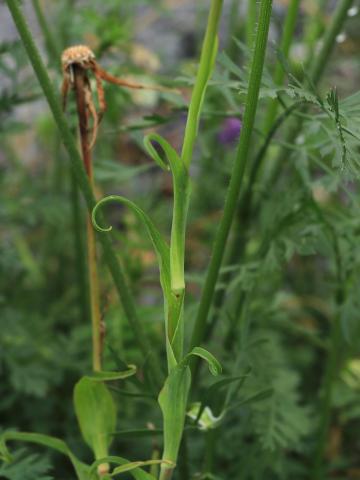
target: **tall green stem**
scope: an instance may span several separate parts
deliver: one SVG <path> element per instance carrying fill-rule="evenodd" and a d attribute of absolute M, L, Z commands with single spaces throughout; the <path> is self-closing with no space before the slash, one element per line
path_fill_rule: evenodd
<path fill-rule="evenodd" d="M 66 150 L 68 153 L 75 176 L 86 202 L 89 213 L 95 205 L 95 199 L 73 136 L 69 128 L 65 117 L 61 109 L 58 97 L 48 75 L 46 68 L 41 58 L 23 14 L 17 0 L 5 0 L 8 6 L 30 61 L 47 100 Z M 111 241 L 107 235 L 100 235 L 99 240 L 102 245 L 105 261 L 111 273 L 127 319 L 133 330 L 139 346 L 148 363 L 153 376 L 157 384 L 161 383 L 162 373 L 159 365 L 153 354 L 153 350 L 145 334 L 143 325 L 136 312 L 135 305 L 122 268 L 112 247 Z"/>
<path fill-rule="evenodd" d="M 73 172 L 69 171 L 70 189 L 70 198 L 73 220 L 74 250 L 75 254 L 75 262 L 77 279 L 78 295 L 82 319 L 85 323 L 90 317 L 89 296 L 87 291 L 88 287 L 87 276 L 87 266 L 86 258 L 84 254 L 85 248 L 83 239 L 82 224 L 82 217 L 77 184 Z M 60 57 L 61 53 L 57 43 L 44 14 L 39 0 L 32 0 L 33 7 L 46 44 L 48 57 L 61 68 L 61 62 Z M 59 153 L 60 139 L 56 138 L 56 153 L 55 157 L 56 163 L 54 170 L 54 188 L 59 188 L 59 180 L 60 174 L 63 169 L 63 158 Z"/>
<path fill-rule="evenodd" d="M 324 28 L 324 13 L 329 0 L 316 0 L 313 4 L 315 7 L 314 11 L 310 11 L 307 17 L 305 25 L 304 40 L 305 45 L 307 50 L 306 59 L 306 64 L 310 64 L 313 60 L 316 50 L 316 45 L 318 40 L 321 36 L 323 32 Z"/>
<path fill-rule="evenodd" d="M 74 237 L 74 241 L 75 263 L 78 288 L 78 297 L 82 315 L 82 321 L 85 323 L 90 317 L 90 313 L 88 293 L 87 275 L 86 266 L 86 261 L 84 253 L 86 248 L 83 236 L 83 216 L 81 211 L 79 194 L 78 190 L 78 186 L 72 170 L 70 172 L 71 193 L 72 219 Z"/>
<path fill-rule="evenodd" d="M 229 18 L 228 31 L 227 50 L 229 54 L 230 58 L 233 58 L 234 52 L 234 44 L 233 37 L 235 37 L 240 27 L 239 16 L 239 12 L 240 2 L 237 0 L 232 0 L 230 7 Z"/>
<path fill-rule="evenodd" d="M 238 149 L 232 172 L 229 188 L 226 199 L 222 218 L 215 239 L 212 256 L 208 270 L 203 290 L 192 336 L 191 343 L 192 347 L 200 344 L 203 338 L 209 311 L 211 304 L 231 225 L 236 211 L 237 203 L 247 161 L 255 119 L 266 50 L 272 7 L 272 0 L 262 0 L 260 5 L 259 22 L 254 49 L 243 123 Z"/>
<path fill-rule="evenodd" d="M 61 53 L 59 49 L 56 41 L 49 27 L 40 4 L 39 0 L 32 0 L 33 7 L 40 27 L 43 34 L 46 46 L 49 56 L 49 60 L 56 63 L 60 66 L 60 55 Z"/>
<path fill-rule="evenodd" d="M 321 48 L 317 56 L 313 58 L 313 59 L 309 66 L 309 73 L 308 77 L 313 85 L 317 86 L 324 72 L 327 63 L 330 57 L 336 43 L 336 36 L 340 33 L 345 21 L 347 17 L 347 12 L 354 2 L 354 0 L 340 0 L 334 13 L 332 19 L 323 39 Z M 276 178 L 285 158 L 288 153 L 288 148 L 284 147 L 279 153 L 278 157 L 274 160 L 274 164 L 272 168 L 264 182 L 263 190 L 266 191 L 269 186 L 272 186 L 275 178 Z M 299 116 L 289 127 L 286 136 L 286 144 L 292 144 L 302 127 L 303 119 Z"/>
<path fill-rule="evenodd" d="M 194 146 L 198 128 L 199 116 L 205 92 L 205 89 L 215 58 L 217 43 L 217 37 L 218 25 L 221 14 L 223 0 L 212 0 L 209 14 L 207 27 L 201 53 L 199 66 L 195 84 L 193 90 L 185 130 L 184 139 L 181 157 L 186 167 L 189 168 L 192 157 Z"/>
<path fill-rule="evenodd" d="M 284 28 L 280 45 L 280 51 L 284 58 L 288 58 L 291 45 L 293 38 L 300 5 L 300 0 L 292 0 L 289 6 L 284 26 Z M 278 99 L 271 99 L 265 116 L 264 129 L 265 136 L 269 132 L 276 117 L 278 109 Z M 285 77 L 285 72 L 280 62 L 277 62 L 274 75 L 274 82 L 276 86 L 281 86 Z"/>
<path fill-rule="evenodd" d="M 323 73 L 329 58 L 333 50 L 336 40 L 337 35 L 340 33 L 347 16 L 348 11 L 354 2 L 354 0 L 340 0 L 334 13 L 332 19 L 328 28 L 326 29 L 321 48 L 319 53 L 310 66 L 310 77 L 315 84 L 319 81 Z"/>
<path fill-rule="evenodd" d="M 172 461 L 176 465 L 185 419 L 185 409 L 191 377 L 188 367 L 175 370 L 183 355 L 183 332 L 184 328 L 183 307 L 185 293 L 184 262 L 186 220 L 189 200 L 189 170 L 198 129 L 200 115 L 208 81 L 211 75 L 217 52 L 217 35 L 219 22 L 221 15 L 223 0 L 212 0 L 209 13 L 206 31 L 202 47 L 199 66 L 191 98 L 185 130 L 181 158 L 172 163 L 172 169 L 174 185 L 174 202 L 170 249 L 171 299 L 166 309 L 167 313 L 167 345 L 169 377 L 160 395 L 174 396 L 171 405 L 162 406 L 164 427 L 164 442 L 163 459 Z M 159 480 L 170 480 L 173 474 L 174 466 L 162 463 Z M 174 403 L 183 395 L 184 403 L 176 414 Z M 177 377 L 176 381 L 170 379 Z"/>
<path fill-rule="evenodd" d="M 246 45 L 250 50 L 253 46 L 254 42 L 256 25 L 257 15 L 257 2 L 254 0 L 247 0 L 246 24 Z"/>

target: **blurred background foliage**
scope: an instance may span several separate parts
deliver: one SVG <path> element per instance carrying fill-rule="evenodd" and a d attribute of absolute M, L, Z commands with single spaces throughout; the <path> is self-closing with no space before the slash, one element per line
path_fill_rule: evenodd
<path fill-rule="evenodd" d="M 215 416 L 221 413 L 224 403 L 229 407 L 220 427 L 204 431 L 193 427 L 190 418 L 186 435 L 187 450 L 176 478 L 229 479 L 308 479 L 321 411 L 321 385 L 331 341 L 329 332 L 336 316 L 340 318 L 338 372 L 331 406 L 333 415 L 326 451 L 330 479 L 360 478 L 360 324 L 359 320 L 360 226 L 358 189 L 360 120 L 359 16 L 356 5 L 349 14 L 319 88 L 305 87 L 303 65 L 307 52 L 306 34 L 316 1 L 302 1 L 291 53 L 279 116 L 294 102 L 308 102 L 308 111 L 300 111 L 302 128 L 294 142 L 286 144 L 286 119 L 272 137 L 262 169 L 251 186 L 251 202 L 243 204 L 229 243 L 235 246 L 222 271 L 207 340 L 210 350 L 220 359 L 228 376 L 246 376 L 239 389 L 230 384 L 209 394 L 207 377 L 201 370 L 193 401 L 203 397 Z M 85 211 L 50 114 L 4 5 L 0 5 L 1 22 L 0 47 L 0 217 L 0 307 L 0 405 L 1 427 L 45 433 L 61 437 L 85 460 L 91 455 L 82 445 L 72 406 L 72 388 L 80 376 L 90 369 L 91 346 L 86 287 L 82 273 L 85 240 L 75 234 L 85 230 Z M 93 156 L 98 199 L 108 193 L 126 195 L 144 208 L 167 235 L 171 220 L 171 178 L 154 167 L 142 148 L 143 133 L 156 130 L 179 148 L 208 6 L 208 1 L 120 0 L 50 0 L 35 2 L 22 2 L 55 84 L 61 86 L 60 53 L 68 45 L 85 43 L 95 51 L 99 64 L 118 76 L 176 87 L 182 94 L 126 91 L 106 84 L 107 109 Z M 206 98 L 192 171 L 192 198 L 187 240 L 187 334 L 190 334 L 216 228 L 220 218 L 239 131 L 246 88 L 248 50 L 245 44 L 246 2 L 227 1 L 221 27 L 220 54 Z M 161 415 L 155 399 L 143 380 L 144 363 L 116 297 L 108 272 L 101 266 L 102 314 L 106 326 L 105 369 L 121 368 L 124 362 L 139 365 L 139 378 L 113 384 L 113 393 L 118 402 L 119 422 L 113 450 L 130 459 L 145 459 L 161 447 L 155 429 L 161 428 Z M 155 253 L 133 213 L 116 205 L 107 210 L 108 221 L 114 225 L 114 240 L 139 306 L 139 311 L 155 352 L 165 359 L 161 297 Z M 17 447 L 14 464 L 0 466 L 0 478 L 15 480 L 73 479 L 70 466 L 40 449 Z M 268 102 L 278 94 L 271 77 L 288 0 L 275 0 L 267 63 L 250 163 L 254 162 L 264 139 L 261 128 Z M 42 30 L 34 6 L 41 5 L 52 34 L 48 38 Z M 318 20 L 325 30 L 336 2 L 328 1 Z M 272 392 L 257 401 L 246 401 L 261 390 Z M 279 169 L 274 163 L 280 148 L 286 151 Z M 68 117 L 75 127 L 74 106 L 70 99 Z M 340 121 L 334 117 L 337 101 Z"/>

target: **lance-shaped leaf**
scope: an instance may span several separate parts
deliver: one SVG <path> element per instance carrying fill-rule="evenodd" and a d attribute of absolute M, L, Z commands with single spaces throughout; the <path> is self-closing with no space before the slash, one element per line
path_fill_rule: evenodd
<path fill-rule="evenodd" d="M 191 374 L 189 364 L 192 355 L 199 356 L 205 360 L 209 365 L 209 369 L 214 376 L 220 374 L 222 369 L 220 364 L 216 358 L 209 352 L 203 348 L 199 347 L 195 347 L 170 373 L 159 396 L 159 403 L 163 414 L 164 446 L 163 459 L 176 463 L 179 448 L 184 427 L 188 395 L 191 383 Z M 161 470 L 171 469 L 172 467 L 167 465 L 163 465 Z"/>
<path fill-rule="evenodd" d="M 175 150 L 164 138 L 157 134 L 149 134 L 144 139 L 144 145 L 148 153 L 161 168 L 165 170 L 171 170 L 173 181 L 174 197 L 172 221 L 170 249 L 170 280 L 171 292 L 167 299 L 167 304 L 165 308 L 167 339 L 168 369 L 171 371 L 181 359 L 183 355 L 183 307 L 185 284 L 184 272 L 185 238 L 186 225 L 190 194 L 190 189 L 188 169 L 180 157 Z M 159 153 L 154 146 L 155 143 L 162 149 L 163 157 Z"/>
<path fill-rule="evenodd" d="M 114 381 L 124 379 L 129 377 L 135 374 L 136 372 L 136 366 L 134 365 L 128 365 L 129 368 L 127 370 L 116 372 L 104 371 L 94 372 L 90 375 L 85 376 L 82 378 L 86 378 L 90 380 L 101 382 L 106 381 Z"/>
<path fill-rule="evenodd" d="M 68 458 L 72 464 L 77 476 L 77 480 L 89 480 L 90 471 L 90 467 L 78 459 L 71 451 L 65 442 L 57 438 L 51 436 L 40 434 L 23 432 L 5 431 L 0 437 L 0 458 L 7 462 L 11 462 L 11 455 L 8 450 L 6 443 L 9 441 L 17 441 L 38 444 L 55 450 L 68 457 Z"/>
<path fill-rule="evenodd" d="M 186 411 L 187 400 L 191 382 L 191 375 L 190 368 L 186 365 L 177 365 L 170 373 L 166 380 L 164 385 L 159 395 L 158 401 L 162 411 L 163 416 L 164 444 L 163 459 L 176 463 L 179 448 L 183 431 Z M 162 469 L 168 469 L 174 467 L 166 466 L 162 466 Z"/>
<path fill-rule="evenodd" d="M 111 195 L 99 201 L 95 207 L 92 214 L 92 218 L 94 226 L 98 231 L 103 232 L 111 231 L 112 227 L 103 227 L 98 225 L 96 218 L 99 209 L 111 202 L 121 203 L 132 209 L 145 226 L 156 253 L 158 261 L 160 273 L 160 281 L 163 291 L 165 302 L 166 334 L 167 342 L 168 362 L 174 367 L 177 363 L 177 359 L 181 358 L 182 336 L 182 329 L 179 329 L 179 319 L 182 313 L 183 294 L 176 296 L 172 291 L 171 287 L 170 264 L 170 250 L 168 245 L 159 231 L 155 226 L 149 216 L 139 207 L 133 202 L 124 197 L 115 195 Z"/>
<path fill-rule="evenodd" d="M 173 178 L 174 198 L 173 215 L 171 236 L 170 255 L 171 287 L 174 293 L 179 293 L 185 289 L 184 271 L 184 258 L 185 232 L 190 193 L 188 169 L 187 168 L 175 150 L 164 138 L 157 134 L 149 134 L 144 139 L 144 145 L 148 153 L 162 169 L 167 170 L 170 168 Z M 163 159 L 155 148 L 154 143 L 160 145 L 166 160 Z"/>
<path fill-rule="evenodd" d="M 84 376 L 75 386 L 74 393 L 74 402 L 75 410 L 80 429 L 84 440 L 94 453 L 96 459 L 107 456 L 109 447 L 112 440 L 112 434 L 116 428 L 116 410 L 114 401 L 111 394 L 105 385 L 101 382 L 95 381 Z"/>
<path fill-rule="evenodd" d="M 92 214 L 92 219 L 94 227 L 100 232 L 108 232 L 112 230 L 112 226 L 107 227 L 103 227 L 98 224 L 96 219 L 98 211 L 106 205 L 113 202 L 125 205 L 132 209 L 145 226 L 156 253 L 158 261 L 160 273 L 160 279 L 165 298 L 170 298 L 170 272 L 169 247 L 160 232 L 155 226 L 149 216 L 139 207 L 135 203 L 124 197 L 116 195 L 110 195 L 99 201 L 94 208 Z"/>

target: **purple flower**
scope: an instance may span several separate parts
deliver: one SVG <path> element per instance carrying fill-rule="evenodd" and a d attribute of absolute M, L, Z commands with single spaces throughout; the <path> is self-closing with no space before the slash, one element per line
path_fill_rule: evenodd
<path fill-rule="evenodd" d="M 221 130 L 219 133 L 218 138 L 221 144 L 226 145 L 231 145 L 237 140 L 239 136 L 241 131 L 242 123 L 240 119 L 235 117 L 229 117 L 223 121 Z"/>

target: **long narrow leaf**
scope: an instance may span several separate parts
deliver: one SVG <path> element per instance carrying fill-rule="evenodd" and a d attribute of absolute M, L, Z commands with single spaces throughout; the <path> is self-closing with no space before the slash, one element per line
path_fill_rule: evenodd
<path fill-rule="evenodd" d="M 170 295 L 170 272 L 169 247 L 159 231 L 155 226 L 150 218 L 143 210 L 130 200 L 124 197 L 116 195 L 111 195 L 100 200 L 96 205 L 92 213 L 92 220 L 95 228 L 100 232 L 108 232 L 112 230 L 112 226 L 106 227 L 100 226 L 97 221 L 97 215 L 100 209 L 110 203 L 119 203 L 127 206 L 133 210 L 145 226 L 156 253 L 159 265 L 160 275 L 160 279 L 164 294 L 167 299 Z"/>
<path fill-rule="evenodd" d="M 135 374 L 136 372 L 136 366 L 132 365 L 129 365 L 129 369 L 127 370 L 116 372 L 102 371 L 98 372 L 94 372 L 90 375 L 88 376 L 84 376 L 84 378 L 87 378 L 94 381 L 100 381 L 98 382 L 107 381 L 113 381 L 127 378 Z"/>

